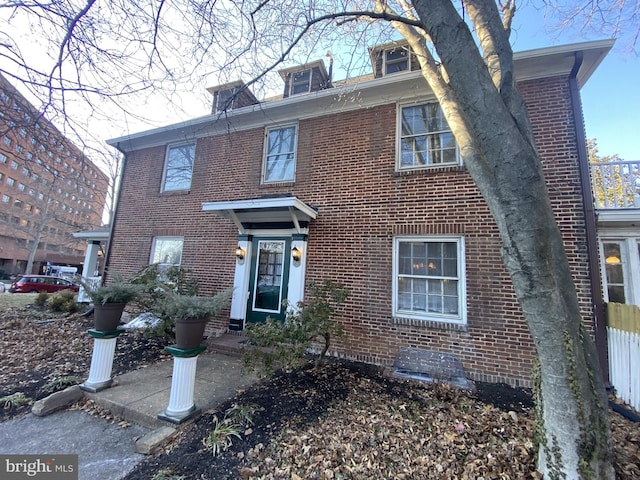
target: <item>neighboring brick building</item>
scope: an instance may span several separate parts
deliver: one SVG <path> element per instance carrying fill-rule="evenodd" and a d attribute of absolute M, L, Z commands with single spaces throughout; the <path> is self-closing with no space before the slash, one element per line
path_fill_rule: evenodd
<path fill-rule="evenodd" d="M 72 234 L 80 230 L 89 230 L 101 226 L 103 209 L 109 182 L 108 177 L 33 107 L 4 77 L 0 75 L 0 268 L 8 273 L 24 273 L 29 255 L 29 246 L 39 239 L 32 273 L 39 273 L 47 263 L 69 265 L 81 267 L 87 242 L 74 239 Z"/>
<path fill-rule="evenodd" d="M 344 283 L 351 293 L 339 314 L 347 336 L 335 346 L 334 354 L 377 364 L 390 364 L 399 348 L 411 346 L 455 354 L 473 379 L 527 384 L 535 350 L 502 260 L 500 235 L 486 205 L 460 159 L 454 141 L 423 78 L 409 67 L 407 51 L 397 44 L 372 49 L 373 76 L 333 84 L 321 61 L 282 71 L 286 91 L 282 99 L 259 103 L 239 82 L 208 89 L 214 95 L 214 112 L 210 116 L 109 141 L 126 154 L 108 264 L 114 269 L 129 274 L 152 262 L 179 264 L 193 271 L 205 294 L 236 286 L 230 309 L 212 325 L 212 332 L 242 329 L 245 323 L 283 314 L 279 300 L 302 300 L 305 283 L 330 279 Z M 592 327 L 592 289 L 586 225 L 594 219 L 585 213 L 579 164 L 582 126 L 581 108 L 569 85 L 582 86 L 610 49 L 610 42 L 594 42 L 516 54 L 516 71 L 531 117 L 552 200 L 564 236 L 586 323 Z M 230 106 L 223 116 L 216 110 Z"/>

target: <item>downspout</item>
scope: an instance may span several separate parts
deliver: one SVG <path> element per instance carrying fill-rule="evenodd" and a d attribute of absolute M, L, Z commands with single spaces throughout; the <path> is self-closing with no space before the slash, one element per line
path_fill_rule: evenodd
<path fill-rule="evenodd" d="M 587 255 L 588 259 L 594 323 L 595 342 L 604 381 L 607 386 L 609 385 L 608 350 L 605 308 L 601 278 L 597 233 L 597 225 L 592 188 L 583 115 L 577 79 L 577 75 L 583 63 L 583 52 L 575 52 L 574 65 L 570 74 L 568 82 L 573 113 L 578 154 L 578 161 L 582 190 L 586 237 Z"/>
<path fill-rule="evenodd" d="M 109 261 L 111 250 L 113 234 L 114 229 L 120 200 L 122 180 L 124 176 L 124 171 L 126 167 L 127 163 L 127 155 L 125 151 L 120 147 L 120 143 L 115 145 L 116 149 L 123 154 L 122 166 L 119 178 L 117 178 L 117 190 L 115 193 L 115 199 L 113 211 L 113 216 L 110 223 L 108 244 L 106 252 L 104 265 L 105 271 Z M 105 278 L 104 271 L 103 273 L 103 278 Z"/>

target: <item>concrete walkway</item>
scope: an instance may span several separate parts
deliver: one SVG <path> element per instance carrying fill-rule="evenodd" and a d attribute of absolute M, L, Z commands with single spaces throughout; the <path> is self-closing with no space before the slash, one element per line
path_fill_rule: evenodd
<path fill-rule="evenodd" d="M 169 359 L 114 378 L 114 383 L 111 387 L 96 393 L 83 392 L 85 396 L 93 400 L 99 405 L 131 423 L 128 427 L 122 428 L 104 419 L 92 416 L 81 411 L 60 411 L 44 417 L 31 415 L 0 423 L 0 454 L 77 454 L 79 458 L 79 480 L 119 480 L 128 474 L 145 456 L 135 452 L 147 450 L 167 439 L 175 430 L 177 426 L 157 418 L 168 405 L 171 388 L 173 360 Z M 207 350 L 198 357 L 194 393 L 195 406 L 204 412 L 231 398 L 239 391 L 245 389 L 257 381 L 257 377 L 241 374 L 241 358 L 229 354 L 237 353 L 242 337 L 225 336 L 209 341 Z"/>

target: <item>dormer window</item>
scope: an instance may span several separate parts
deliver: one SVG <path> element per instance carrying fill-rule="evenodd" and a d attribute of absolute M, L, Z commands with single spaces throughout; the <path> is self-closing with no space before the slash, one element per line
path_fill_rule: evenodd
<path fill-rule="evenodd" d="M 226 84 L 207 88 L 207 91 L 213 96 L 212 113 L 218 113 L 257 104 L 259 103 L 253 94 L 242 81 L 236 81 Z"/>
<path fill-rule="evenodd" d="M 419 69 L 419 67 L 416 56 L 406 42 L 393 42 L 388 44 L 377 46 L 370 49 L 370 56 L 374 73 L 374 77 L 377 78 L 401 72 L 406 72 Z"/>
<path fill-rule="evenodd" d="M 404 47 L 384 51 L 384 71 L 386 75 L 409 70 L 409 62 L 410 58 L 408 49 Z"/>
<path fill-rule="evenodd" d="M 319 91 L 328 88 L 332 88 L 330 76 L 326 69 L 323 61 L 320 60 L 303 65 L 284 69 L 279 71 L 280 74 L 285 83 L 283 98 L 286 98 L 295 95 Z"/>
<path fill-rule="evenodd" d="M 294 95 L 303 93 L 307 93 L 310 91 L 312 72 L 311 70 L 305 70 L 304 72 L 291 73 L 290 95 Z"/>

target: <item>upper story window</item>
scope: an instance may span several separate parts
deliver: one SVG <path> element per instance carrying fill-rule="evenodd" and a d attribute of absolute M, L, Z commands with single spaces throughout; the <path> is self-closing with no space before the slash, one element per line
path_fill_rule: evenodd
<path fill-rule="evenodd" d="M 423 320 L 462 324 L 466 323 L 466 304 L 464 239 L 460 237 L 396 237 L 394 241 L 393 290 L 393 316 Z"/>
<path fill-rule="evenodd" d="M 18 169 L 18 164 L 17 162 L 12 160 L 10 164 L 11 169 L 16 170 Z"/>
<path fill-rule="evenodd" d="M 2 164 L 6 164 L 7 160 L 7 159 L 6 155 L 2 154 L 0 154 L 0 163 Z"/>
<path fill-rule="evenodd" d="M 194 161 L 195 151 L 195 144 L 185 144 L 187 145 L 168 146 L 163 176 L 162 191 L 168 191 L 189 190 L 191 183 Z"/>
<path fill-rule="evenodd" d="M 410 70 L 410 57 L 408 47 L 400 47 L 384 51 L 384 71 L 385 75 L 396 73 L 398 72 Z"/>
<path fill-rule="evenodd" d="M 263 182 L 267 183 L 289 181 L 294 181 L 295 177 L 296 146 L 297 140 L 297 126 L 293 125 L 266 129 L 265 153 L 263 165 Z"/>
<path fill-rule="evenodd" d="M 306 70 L 299 72 L 291 73 L 290 95 L 294 95 L 304 93 L 308 93 L 311 88 L 311 82 L 312 70 Z"/>
<path fill-rule="evenodd" d="M 445 165 L 452 165 L 459 164 L 459 158 L 457 146 L 453 135 L 445 119 L 440 106 L 435 102 L 421 105 L 406 106 L 400 107 L 399 122 L 399 142 L 398 169 L 403 170 Z"/>

